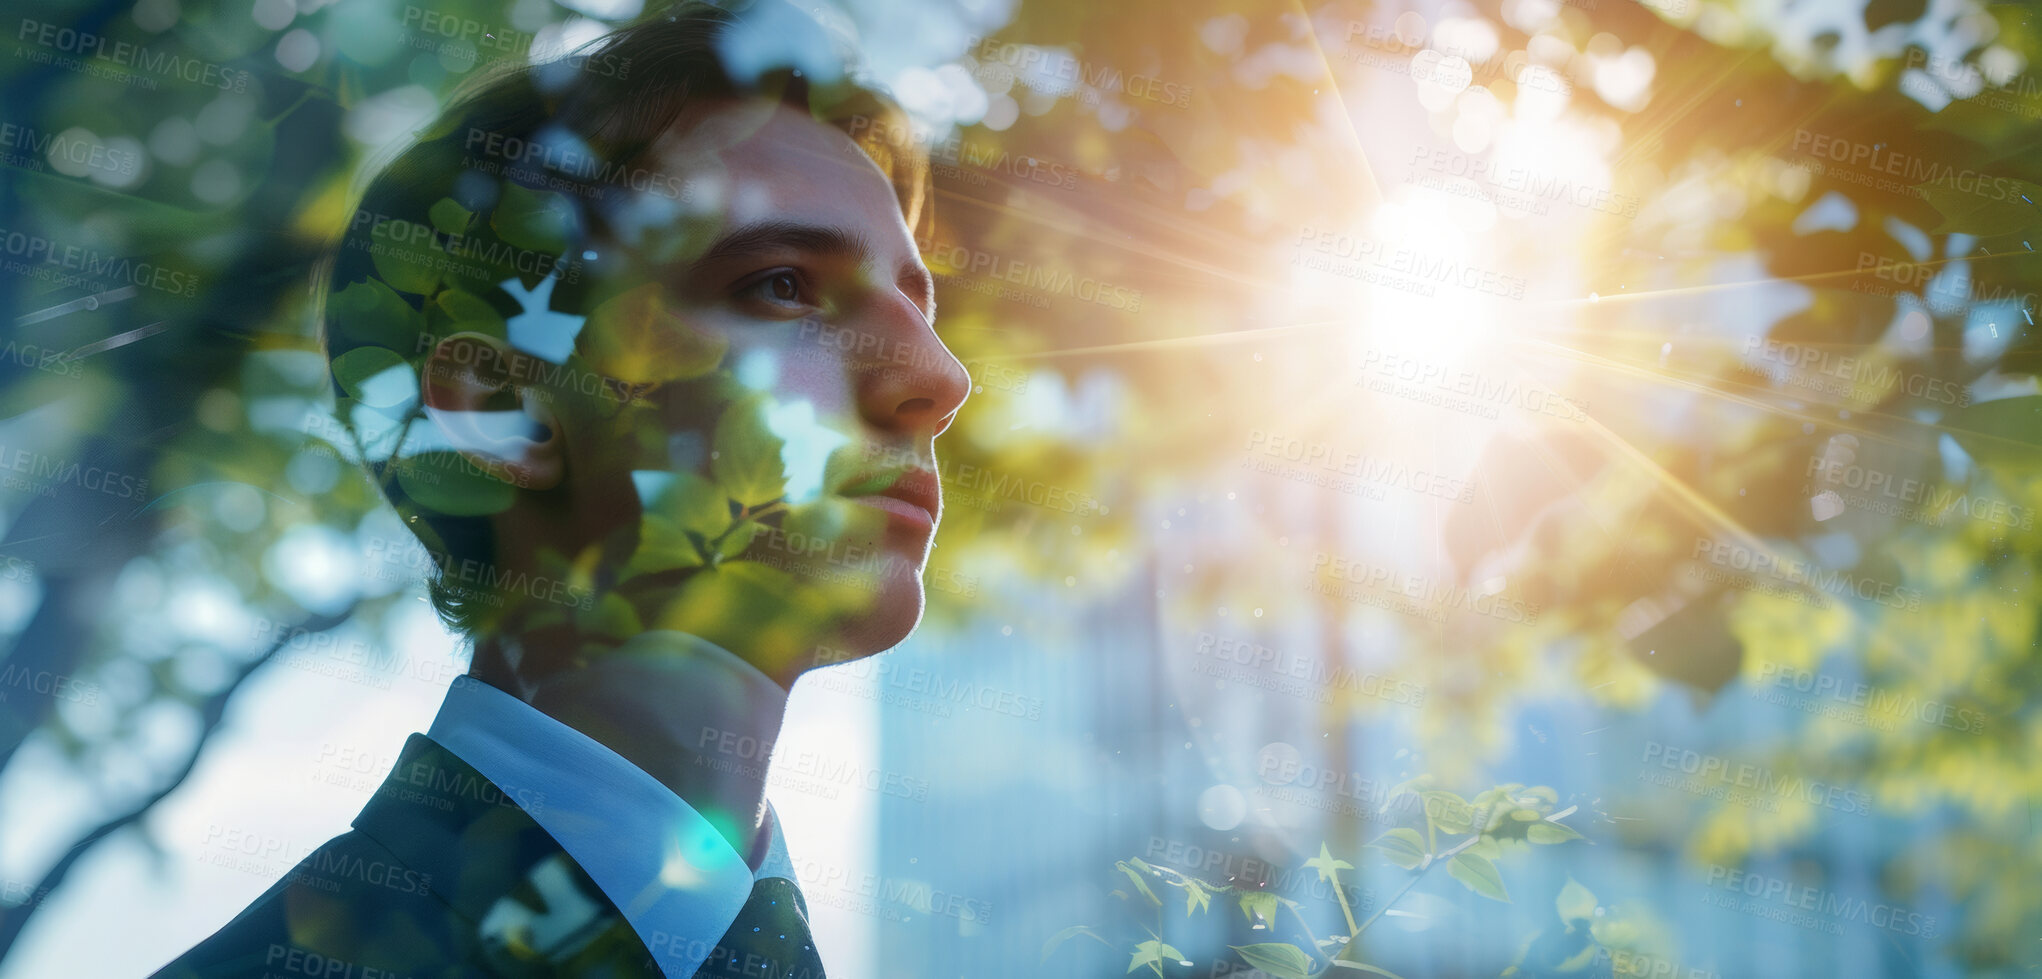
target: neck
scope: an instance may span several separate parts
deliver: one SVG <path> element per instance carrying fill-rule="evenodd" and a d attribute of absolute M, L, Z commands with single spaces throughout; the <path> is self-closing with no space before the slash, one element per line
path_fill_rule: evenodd
<path fill-rule="evenodd" d="M 737 852 L 756 868 L 763 855 L 766 768 L 783 720 L 788 691 L 736 655 L 698 637 L 670 631 L 646 632 L 585 662 L 532 682 L 505 684 L 477 669 L 478 676 L 521 698 L 543 712 L 608 747 L 661 782 L 711 822 Z M 516 638 L 478 640 L 476 663 L 518 661 Z"/>

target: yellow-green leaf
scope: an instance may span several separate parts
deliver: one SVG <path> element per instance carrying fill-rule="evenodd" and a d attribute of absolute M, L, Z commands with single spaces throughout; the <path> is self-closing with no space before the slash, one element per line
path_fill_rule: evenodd
<path fill-rule="evenodd" d="M 1475 893 L 1499 901 L 1508 903 L 1509 899 L 1498 871 L 1493 862 L 1486 857 L 1465 851 L 1454 856 L 1449 864 L 1449 873 Z"/>

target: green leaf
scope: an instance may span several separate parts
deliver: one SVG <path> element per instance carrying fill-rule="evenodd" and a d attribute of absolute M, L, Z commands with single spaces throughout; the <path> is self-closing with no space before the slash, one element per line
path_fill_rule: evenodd
<path fill-rule="evenodd" d="M 1278 898 L 1274 893 L 1263 891 L 1246 891 L 1239 895 L 1238 902 L 1243 914 L 1252 925 L 1273 926 L 1278 908 Z"/>
<path fill-rule="evenodd" d="M 1423 837 L 1413 829 L 1400 827 L 1387 831 L 1368 845 L 1379 850 L 1392 862 L 1405 869 L 1413 869 L 1425 861 L 1427 854 Z"/>
<path fill-rule="evenodd" d="M 664 283 L 654 282 L 632 288 L 604 301 L 590 312 L 576 342 L 576 349 L 597 372 L 633 385 L 651 384 L 698 378 L 720 366 L 729 348 L 729 338 L 718 330 L 702 327 L 669 306 Z"/>
<path fill-rule="evenodd" d="M 1248 965 L 1278 979 L 1311 979 L 1315 960 L 1298 946 L 1287 943 L 1260 943 L 1242 946 L 1230 946 Z"/>
<path fill-rule="evenodd" d="M 1337 870 L 1353 870 L 1353 865 L 1345 861 L 1333 858 L 1326 843 L 1322 842 L 1321 850 L 1319 856 L 1305 861 L 1305 866 L 1317 870 L 1320 881 L 1337 881 Z"/>
<path fill-rule="evenodd" d="M 1160 972 L 1160 965 L 1166 961 L 1170 964 L 1179 964 L 1185 961 L 1183 954 L 1172 946 L 1157 940 L 1152 940 L 1139 944 L 1127 971 L 1131 972 L 1147 964 Z"/>
<path fill-rule="evenodd" d="M 1079 925 L 1062 929 L 1045 942 L 1041 955 L 1042 961 L 1046 962 L 1053 952 L 1068 940 L 1079 935 L 1088 936 L 1111 948 L 1111 944 L 1090 927 Z"/>
<path fill-rule="evenodd" d="M 717 545 L 716 552 L 720 559 L 725 560 L 736 559 L 748 548 L 756 534 L 763 528 L 757 521 L 746 520 L 733 525 Z"/>
<path fill-rule="evenodd" d="M 1583 942 L 1580 951 L 1563 960 L 1553 968 L 1559 973 L 1578 973 L 1587 968 L 1601 956 L 1603 950 L 1592 942 Z"/>
<path fill-rule="evenodd" d="M 726 409 L 715 427 L 711 465 L 712 473 L 726 495 L 746 507 L 760 506 L 784 496 L 786 479 L 782 460 L 783 442 L 766 423 L 767 398 L 761 394 L 737 400 Z"/>
<path fill-rule="evenodd" d="M 1442 831 L 1459 834 L 1470 832 L 1475 811 L 1471 804 L 1456 793 L 1445 790 L 1429 790 L 1422 793 L 1428 815 Z"/>
<path fill-rule="evenodd" d="M 641 520 L 638 548 L 624 570 L 624 576 L 629 577 L 702 566 L 705 562 L 696 538 L 690 535 L 672 519 L 656 513 L 648 513 Z"/>
<path fill-rule="evenodd" d="M 1449 865 L 1449 873 L 1475 893 L 1507 904 L 1509 899 L 1498 871 L 1493 862 L 1486 857 L 1465 851 L 1454 856 Z"/>
<path fill-rule="evenodd" d="M 438 246 L 431 227 L 414 222 L 393 220 L 387 224 L 390 234 L 386 237 L 373 238 L 371 242 L 371 260 L 377 275 L 392 288 L 398 291 L 429 296 L 435 292 L 441 279 L 441 265 L 449 258 Z"/>
<path fill-rule="evenodd" d="M 1384 968 L 1370 964 L 1352 960 L 1335 959 L 1333 963 L 1334 967 L 1351 970 L 1355 970 L 1396 979 L 1404 978 Z"/>
<path fill-rule="evenodd" d="M 336 348 L 357 344 L 377 345 L 402 351 L 415 349 L 418 335 L 424 330 L 423 316 L 382 280 L 370 279 L 349 285 L 333 296 L 327 306 L 327 324 L 336 338 L 344 338 L 350 343 L 335 343 Z"/>
<path fill-rule="evenodd" d="M 1990 467 L 2030 472 L 2042 467 L 2042 396 L 2023 396 L 1976 403 L 1951 413 L 1944 418 L 1942 427 L 1970 455 L 1982 464 Z"/>
<path fill-rule="evenodd" d="M 1930 232 L 1937 235 L 1959 232 L 1984 237 L 2019 233 L 2042 225 L 2042 186 L 2015 178 L 1980 177 L 1976 186 L 1967 191 L 1955 180 L 1940 180 L 1917 185 L 1923 196 L 1944 218 L 1943 223 Z"/>
<path fill-rule="evenodd" d="M 528 250 L 540 256 L 560 256 L 565 250 L 577 222 L 572 205 L 559 193 L 532 190 L 504 180 L 500 199 L 491 216 L 491 226 L 503 241 L 515 247 Z"/>
<path fill-rule="evenodd" d="M 1573 922 L 1579 921 L 1592 920 L 1597 902 L 1594 895 L 1570 876 L 1556 898 L 1556 910 L 1561 920 L 1571 926 Z"/>
<path fill-rule="evenodd" d="M 733 523 L 728 497 L 716 483 L 695 473 L 682 472 L 675 475 L 650 503 L 647 511 L 670 520 L 680 529 L 698 536 L 705 541 L 719 538 Z"/>
<path fill-rule="evenodd" d="M 821 628 L 820 619 L 831 612 L 815 589 L 784 570 L 751 560 L 730 560 L 692 574 L 673 597 L 654 615 L 646 615 L 650 627 L 685 632 L 726 648 L 747 647 L 749 656 L 769 675 L 804 656 L 813 656 L 815 628 Z"/>
<path fill-rule="evenodd" d="M 1121 861 L 1116 863 L 1116 868 L 1122 872 L 1132 881 L 1139 892 L 1153 904 L 1161 906 L 1161 901 L 1143 878 L 1142 874 L 1125 861 Z"/>
<path fill-rule="evenodd" d="M 392 464 L 398 484 L 413 501 L 440 513 L 452 516 L 479 516 L 497 513 L 509 507 L 514 499 L 515 489 L 509 484 L 491 476 L 457 453 L 435 450 L 400 459 Z"/>
<path fill-rule="evenodd" d="M 505 318 L 492 306 L 480 297 L 463 289 L 443 289 L 432 301 L 448 318 L 448 333 L 473 331 L 500 339 L 508 339 Z"/>
<path fill-rule="evenodd" d="M 590 609 L 579 614 L 577 624 L 581 633 L 621 640 L 630 638 L 645 631 L 638 615 L 629 602 L 614 591 L 606 594 Z"/>
<path fill-rule="evenodd" d="M 418 392 L 418 375 L 403 357 L 388 348 L 368 346 L 347 350 L 332 361 L 333 374 L 345 393 L 360 403 L 376 409 L 393 409 L 407 406 L 416 399 Z"/>
<path fill-rule="evenodd" d="M 1534 844 L 1547 845 L 1556 844 L 1583 838 L 1581 834 L 1562 823 L 1546 820 L 1541 820 L 1528 826 L 1526 832 L 1528 841 Z"/>
<path fill-rule="evenodd" d="M 472 213 L 450 198 L 443 198 L 429 208 L 429 220 L 437 230 L 450 235 L 461 235 L 465 233 L 469 222 L 472 218 Z"/>
<path fill-rule="evenodd" d="M 1187 917 L 1195 911 L 1204 911 L 1209 908 L 1210 900 L 1209 893 L 1199 881 L 1194 879 L 1186 879 L 1184 885 L 1187 903 L 1185 912 Z"/>

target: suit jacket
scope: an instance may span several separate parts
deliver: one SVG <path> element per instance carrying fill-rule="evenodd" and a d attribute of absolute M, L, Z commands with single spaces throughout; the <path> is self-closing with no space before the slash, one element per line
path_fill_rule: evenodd
<path fill-rule="evenodd" d="M 661 979 L 656 955 L 687 943 L 719 943 L 701 973 L 710 975 L 724 951 L 717 935 L 641 937 L 563 847 L 513 799 L 472 767 L 424 735 L 412 735 L 389 776 L 346 833 L 321 846 L 222 929 L 156 974 L 164 979 L 423 979 L 450 977 Z M 805 929 L 807 911 L 796 893 L 796 910 Z"/>

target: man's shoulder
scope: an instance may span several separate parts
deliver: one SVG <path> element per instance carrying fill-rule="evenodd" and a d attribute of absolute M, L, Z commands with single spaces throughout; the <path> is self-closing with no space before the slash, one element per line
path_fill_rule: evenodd
<path fill-rule="evenodd" d="M 225 926 L 157 973 L 163 979 L 238 979 L 242 977 L 388 976 L 401 977 L 438 972 L 461 957 L 452 940 L 459 931 L 452 909 L 437 898 L 419 872 L 404 866 L 377 842 L 358 831 L 350 831 L 317 848 Z M 393 925 L 404 940 L 391 943 Z"/>
<path fill-rule="evenodd" d="M 413 735 L 386 780 L 354 821 L 354 829 L 320 846 L 221 930 L 157 973 L 165 979 L 284 979 L 343 976 L 567 976 L 598 960 L 611 976 L 658 975 L 643 944 L 575 861 L 517 802 L 451 752 L 422 735 Z"/>

